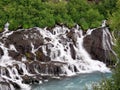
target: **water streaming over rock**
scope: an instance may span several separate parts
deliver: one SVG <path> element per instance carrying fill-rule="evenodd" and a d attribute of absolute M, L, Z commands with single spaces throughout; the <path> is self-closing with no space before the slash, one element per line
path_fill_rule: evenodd
<path fill-rule="evenodd" d="M 30 88 L 29 84 L 36 83 L 40 83 L 44 82 L 44 80 L 52 78 L 57 78 L 76 75 L 77 74 L 94 72 L 95 71 L 106 72 L 110 72 L 110 69 L 106 67 L 107 66 L 103 63 L 105 59 L 109 60 L 106 63 L 110 61 L 109 54 L 115 56 L 115 54 L 113 50 L 112 49 L 113 42 L 112 41 L 112 37 L 107 27 L 101 27 L 97 29 L 89 29 L 85 34 L 78 26 L 71 29 L 66 28 L 68 27 L 62 26 L 57 26 L 50 30 L 47 30 L 47 28 L 44 28 L 44 29 L 36 27 L 25 30 L 21 29 L 14 31 L 8 31 L 8 23 L 7 25 L 4 32 L 0 33 L 0 90 L 11 90 L 15 90 L 15 88 L 20 88 L 24 90 L 26 89 L 30 89 Z M 103 51 L 106 51 L 102 54 L 101 51 L 97 49 L 99 48 Z M 97 56 L 99 52 L 104 56 Z M 101 33 L 96 36 L 96 32 Z M 95 53 L 94 49 L 96 49 L 98 53 Z M 97 40 L 101 39 L 100 40 L 102 41 L 95 41 Z M 100 46 L 94 46 L 96 45 L 102 45 Z M 99 44 L 94 44 L 97 42 Z M 94 48 L 93 50 L 90 48 Z M 105 56 L 103 55 L 106 54 Z"/>

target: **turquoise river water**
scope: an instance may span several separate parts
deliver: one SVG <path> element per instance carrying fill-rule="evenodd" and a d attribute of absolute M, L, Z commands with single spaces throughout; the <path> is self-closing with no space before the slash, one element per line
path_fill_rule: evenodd
<path fill-rule="evenodd" d="M 111 73 L 104 73 L 104 74 L 99 72 L 95 72 L 95 73 L 84 74 L 80 74 L 80 75 L 68 78 L 66 78 L 59 80 L 51 80 L 43 84 L 37 85 L 33 85 L 32 90 L 85 90 L 86 88 L 86 86 L 88 90 L 92 90 L 92 86 L 93 84 L 101 81 L 102 79 L 109 78 L 111 77 Z"/>

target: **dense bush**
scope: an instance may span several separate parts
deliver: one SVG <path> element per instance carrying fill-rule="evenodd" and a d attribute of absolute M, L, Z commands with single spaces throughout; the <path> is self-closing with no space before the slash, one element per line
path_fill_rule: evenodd
<path fill-rule="evenodd" d="M 104 16 L 102 12 L 101 14 L 97 8 L 96 8 L 95 4 L 91 3 L 88 3 L 87 0 L 67 0 L 69 1 L 63 0 L 0 0 L 0 30 L 2 30 L 5 23 L 8 22 L 10 23 L 10 30 L 14 30 L 18 28 L 19 26 L 23 26 L 23 28 L 28 28 L 36 26 L 43 27 L 47 27 L 45 26 L 51 27 L 55 25 L 57 23 L 62 23 L 70 27 L 74 26 L 76 23 L 82 26 L 83 29 L 86 29 L 99 26 L 101 22 L 104 18 Z"/>
<path fill-rule="evenodd" d="M 109 16 L 109 22 L 111 29 L 115 30 L 116 31 L 120 31 L 120 0 L 117 0 L 116 6 L 116 10 L 113 12 L 111 16 Z"/>

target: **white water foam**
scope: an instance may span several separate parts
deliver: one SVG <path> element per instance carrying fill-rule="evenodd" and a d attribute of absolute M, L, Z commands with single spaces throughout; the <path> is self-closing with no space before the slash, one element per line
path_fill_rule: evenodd
<path fill-rule="evenodd" d="M 6 80 L 9 81 L 11 81 L 17 84 L 22 88 L 24 89 L 22 90 L 30 90 L 30 86 L 26 84 L 22 83 L 22 79 L 20 75 L 19 75 L 17 70 L 16 67 L 10 68 L 9 67 L 9 66 L 13 66 L 15 64 L 21 65 L 18 67 L 21 67 L 23 71 L 23 73 L 27 75 L 32 75 L 28 73 L 24 64 L 25 63 L 22 63 L 18 61 L 13 60 L 8 54 L 8 50 L 10 50 L 3 45 L 5 44 L 0 43 L 0 47 L 2 48 L 4 54 L 1 58 L 0 61 L 0 65 L 1 67 L 5 67 L 9 73 L 9 76 L 5 75 L 4 76 L 4 71 L 1 71 L 1 75 L 0 76 Z M 15 50 L 16 52 L 16 50 L 13 45 L 11 45 L 10 48 L 11 49 Z M 10 83 L 10 86 L 11 90 L 16 90 L 14 88 Z M 8 90 L 7 88 L 6 90 Z"/>

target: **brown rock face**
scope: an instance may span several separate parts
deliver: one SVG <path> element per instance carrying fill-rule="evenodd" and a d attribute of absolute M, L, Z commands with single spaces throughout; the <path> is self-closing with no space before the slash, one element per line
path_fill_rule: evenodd
<path fill-rule="evenodd" d="M 45 56 L 43 52 L 42 48 L 39 48 L 37 52 L 36 53 L 36 59 L 39 61 L 43 62 L 47 62 L 51 60 L 49 56 Z"/>
<path fill-rule="evenodd" d="M 2 49 L 0 47 L 0 58 L 1 58 L 3 54 L 4 54 Z"/>
<path fill-rule="evenodd" d="M 112 39 L 110 34 L 108 30 L 108 28 L 104 27 L 102 28 L 98 28 L 94 30 L 93 30 L 91 34 L 86 36 L 84 39 L 84 40 L 83 44 L 88 53 L 90 54 L 93 59 L 102 61 L 103 62 L 107 64 L 108 65 L 109 65 L 113 64 L 113 60 L 112 62 L 111 57 L 115 57 L 114 54 L 114 52 L 112 50 L 112 45 L 113 47 L 111 40 Z"/>
<path fill-rule="evenodd" d="M 13 35 L 8 36 L 6 43 L 7 46 L 7 44 L 11 44 L 15 45 L 16 48 L 18 52 L 22 53 L 23 54 L 27 53 L 25 52 L 30 52 L 32 50 L 31 43 L 32 42 L 35 48 L 37 48 L 41 45 L 43 45 L 44 41 L 43 43 L 43 39 L 39 32 L 39 31 L 34 28 L 33 29 L 25 30 L 17 31 L 12 34 Z"/>

